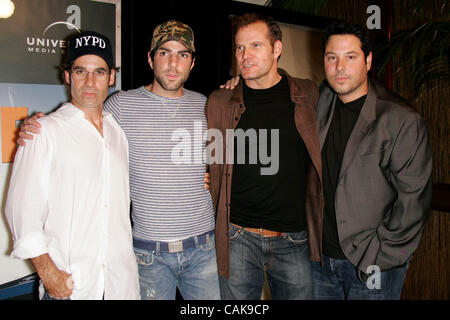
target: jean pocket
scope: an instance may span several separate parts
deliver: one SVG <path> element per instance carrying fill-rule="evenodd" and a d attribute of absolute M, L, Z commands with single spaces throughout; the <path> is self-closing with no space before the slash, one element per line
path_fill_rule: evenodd
<path fill-rule="evenodd" d="M 203 251 L 209 251 L 215 248 L 215 240 L 214 236 L 211 236 L 207 242 L 199 246 L 199 248 Z"/>
<path fill-rule="evenodd" d="M 148 266 L 152 265 L 154 258 L 154 253 L 152 252 L 147 252 L 136 249 L 133 251 L 135 252 L 136 260 L 138 264 Z"/>
<path fill-rule="evenodd" d="M 305 229 L 304 231 L 292 233 L 286 233 L 286 237 L 287 239 L 291 244 L 298 245 L 306 244 L 308 241 L 308 237 L 307 232 Z"/>
<path fill-rule="evenodd" d="M 241 234 L 241 229 L 235 226 L 230 224 L 229 232 L 229 236 L 230 240 L 232 240 L 237 239 Z"/>

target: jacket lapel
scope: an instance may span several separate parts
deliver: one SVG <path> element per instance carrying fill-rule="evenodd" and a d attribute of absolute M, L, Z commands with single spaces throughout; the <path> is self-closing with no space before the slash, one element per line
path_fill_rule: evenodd
<path fill-rule="evenodd" d="M 319 90 L 320 94 L 318 102 L 317 112 L 317 116 L 319 128 L 319 137 L 320 147 L 322 151 L 322 149 L 329 129 L 333 116 L 337 95 L 331 90 L 326 81 L 324 81 L 320 86 Z"/>
<path fill-rule="evenodd" d="M 347 143 L 342 161 L 339 179 L 344 176 L 346 172 L 353 160 L 357 158 L 358 150 L 364 138 L 368 132 L 372 129 L 372 125 L 376 118 L 376 102 L 377 98 L 376 93 L 374 88 L 369 81 L 369 85 L 368 92 L 366 99 L 363 105 L 359 116 L 357 120 Z"/>
<path fill-rule="evenodd" d="M 281 72 L 287 76 L 291 94 L 291 101 L 295 103 L 294 118 L 296 127 L 305 145 L 311 160 L 318 173 L 321 181 L 322 173 L 322 167 L 320 145 L 318 138 L 318 129 L 317 118 L 315 110 L 315 101 L 311 104 L 311 96 L 304 92 L 299 92 L 298 87 L 294 83 L 295 79 L 291 77 L 286 73 L 280 69 Z M 307 107 L 312 104 L 314 104 L 311 107 Z"/>
<path fill-rule="evenodd" d="M 242 84 L 244 80 L 241 77 L 239 81 L 239 82 L 233 90 L 230 98 L 229 105 L 239 104 L 243 104 L 243 84 Z"/>

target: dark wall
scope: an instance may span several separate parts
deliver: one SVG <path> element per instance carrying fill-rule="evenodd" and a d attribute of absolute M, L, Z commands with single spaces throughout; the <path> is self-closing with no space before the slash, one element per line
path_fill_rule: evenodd
<path fill-rule="evenodd" d="M 315 17 L 303 14 L 226 0 L 216 1 L 186 1 L 164 0 L 158 1 L 136 0 L 122 0 L 122 63 L 121 67 L 122 89 L 127 90 L 151 83 L 153 79 L 153 74 L 148 64 L 147 54 L 149 49 L 153 30 L 159 24 L 168 20 L 175 19 L 187 24 L 193 29 L 195 38 L 196 56 L 195 65 L 184 87 L 207 95 L 231 77 L 231 70 L 232 41 L 230 15 L 248 12 L 259 12 L 273 17 L 279 21 L 290 23 L 322 28 L 331 20 L 325 18 Z"/>

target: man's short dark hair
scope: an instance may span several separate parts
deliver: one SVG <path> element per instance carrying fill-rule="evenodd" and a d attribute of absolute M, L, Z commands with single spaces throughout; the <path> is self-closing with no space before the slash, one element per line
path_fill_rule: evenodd
<path fill-rule="evenodd" d="M 237 31 L 241 28 L 257 22 L 261 22 L 265 23 L 268 27 L 269 31 L 269 35 L 272 47 L 277 40 L 282 41 L 282 32 L 280 27 L 278 23 L 272 17 L 259 14 L 255 13 L 247 13 L 240 16 L 234 17 L 232 22 L 233 24 L 233 33 L 235 37 Z"/>
<path fill-rule="evenodd" d="M 372 51 L 369 36 L 366 28 L 362 26 L 357 24 L 353 24 L 343 21 L 337 21 L 328 26 L 324 31 L 324 35 L 323 39 L 322 46 L 323 53 L 325 53 L 325 49 L 328 41 L 331 36 L 336 35 L 345 35 L 347 34 L 356 36 L 360 40 L 361 44 L 361 48 L 364 54 L 365 58 L 366 58 L 368 54 Z"/>

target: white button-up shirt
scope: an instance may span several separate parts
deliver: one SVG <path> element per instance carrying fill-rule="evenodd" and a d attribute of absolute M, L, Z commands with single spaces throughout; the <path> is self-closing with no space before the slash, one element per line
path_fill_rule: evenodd
<path fill-rule="evenodd" d="M 102 299 L 103 295 L 105 299 L 140 299 L 137 265 L 133 250 L 130 216 L 128 157 L 128 143 L 125 135 L 110 113 L 103 112 L 103 137 L 89 121 L 85 119 L 82 111 L 68 102 L 56 111 L 39 120 L 42 124 L 41 133 L 28 143 L 26 147 L 19 147 L 15 157 L 6 206 L 6 216 L 14 239 L 13 257 L 28 259 L 47 253 L 59 269 L 71 274 L 74 286 L 70 299 Z"/>

